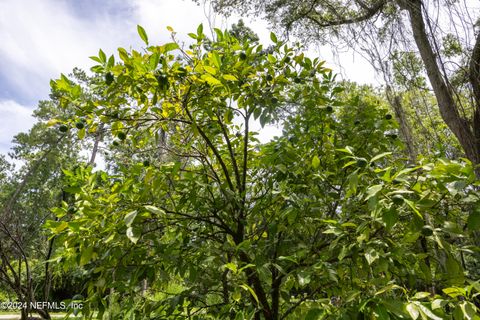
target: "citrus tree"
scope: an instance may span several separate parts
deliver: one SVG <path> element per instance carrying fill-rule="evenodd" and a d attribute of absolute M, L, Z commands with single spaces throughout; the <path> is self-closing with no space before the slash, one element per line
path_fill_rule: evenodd
<path fill-rule="evenodd" d="M 108 152 L 106 170 L 92 170 L 91 165 L 63 171 L 75 202 L 53 209 L 59 220 L 47 222 L 46 227 L 62 241 L 55 258 L 67 268 L 81 265 L 91 277 L 86 285 L 85 316 L 101 318 L 272 319 L 328 319 L 370 317 L 384 319 L 462 317 L 475 317 L 479 283 L 474 281 L 478 255 L 472 234 L 479 228 L 475 175 L 469 162 L 445 162 L 404 167 L 396 132 L 398 127 L 385 107 L 368 88 L 342 88 L 319 59 L 308 59 L 298 47 L 281 42 L 271 33 L 272 46 L 267 47 L 216 29 L 214 39 L 208 39 L 201 26 L 189 36 L 194 40 L 187 50 L 175 41 L 161 45 L 150 45 L 144 28 L 137 28 L 147 47 L 141 52 L 119 48 L 120 62 L 100 51 L 92 70 L 104 78 L 95 84 L 96 96 L 86 94 L 86 88 L 64 76 L 52 83 L 63 106 L 76 108 L 78 114 L 63 123 L 73 129 L 81 118 L 85 125 L 78 129 L 80 138 L 102 132 Z M 283 123 L 283 134 L 262 145 L 252 127 L 255 122 L 265 125 Z"/>

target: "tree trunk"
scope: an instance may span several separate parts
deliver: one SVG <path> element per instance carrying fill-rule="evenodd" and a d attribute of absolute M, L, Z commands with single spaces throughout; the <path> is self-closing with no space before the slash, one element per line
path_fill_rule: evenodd
<path fill-rule="evenodd" d="M 476 42 L 472 51 L 472 55 L 470 61 L 469 71 L 470 83 L 472 87 L 474 102 L 475 111 L 474 113 L 473 128 L 475 140 L 475 145 L 480 152 L 480 31 L 477 35 Z"/>
<path fill-rule="evenodd" d="M 401 96 L 400 96 L 392 90 L 390 86 L 387 86 L 386 90 L 387 98 L 395 113 L 396 118 L 399 122 L 401 135 L 403 138 L 406 146 L 409 159 L 411 163 L 416 163 L 417 153 L 413 140 L 410 127 L 401 101 Z"/>
<path fill-rule="evenodd" d="M 422 12 L 422 0 L 407 0 L 406 3 L 399 3 L 402 7 L 408 11 L 411 26 L 415 42 L 418 48 L 428 76 L 431 85 L 437 100 L 438 105 L 441 116 L 444 121 L 457 138 L 463 149 L 467 158 L 475 164 L 480 164 L 480 158 L 470 123 L 465 119 L 461 117 L 458 111 L 458 107 L 455 101 L 452 90 L 448 87 L 446 82 L 437 62 L 436 55 L 434 52 L 426 31 L 424 18 Z"/>

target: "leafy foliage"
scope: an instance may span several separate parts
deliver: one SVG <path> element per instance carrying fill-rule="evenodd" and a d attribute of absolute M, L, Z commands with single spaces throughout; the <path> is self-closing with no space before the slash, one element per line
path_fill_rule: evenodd
<path fill-rule="evenodd" d="M 271 35 L 275 45 L 267 50 L 248 37 L 236 38 L 230 33 L 215 29 L 216 39 L 207 39 L 201 26 L 189 36 L 196 42 L 186 51 L 175 42 L 148 46 L 144 53 L 119 48 L 120 63 L 101 51 L 92 70 L 105 79 L 95 83 L 96 95 L 86 94 L 87 89 L 64 76 L 52 83 L 63 106 L 78 110 L 67 122 L 72 125 L 83 119 L 89 130 L 79 137 L 102 132 L 111 146 L 106 170 L 93 171 L 88 165 L 64 171 L 74 206 L 64 203 L 54 211 L 59 221 L 49 221 L 46 227 L 63 241 L 57 253 L 65 268 L 81 266 L 89 275 L 85 315 L 115 318 L 163 318 L 220 319 L 346 319 L 370 317 L 382 319 L 477 318 L 478 260 L 479 196 L 473 166 L 467 160 L 426 162 L 405 167 L 401 154 L 402 144 L 396 137 L 397 125 L 383 105 L 368 88 L 342 87 L 318 59 L 310 60 L 296 47 L 292 48 Z M 253 120 L 263 125 L 283 122 L 283 135 L 261 145 L 251 127 Z M 139 27 L 139 33 L 148 45 L 146 31 Z"/>

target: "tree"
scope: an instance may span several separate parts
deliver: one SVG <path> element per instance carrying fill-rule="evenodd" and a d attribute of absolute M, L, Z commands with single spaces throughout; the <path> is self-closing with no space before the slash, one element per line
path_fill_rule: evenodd
<path fill-rule="evenodd" d="M 1 205 L 0 218 L 0 283 L 16 296 L 22 308 L 22 319 L 26 319 L 31 311 L 39 313 L 43 318 L 49 319 L 48 310 L 32 307 L 31 303 L 39 301 L 50 301 L 52 290 L 52 267 L 49 260 L 54 249 L 54 239 L 49 239 L 42 228 L 47 219 L 53 218 L 50 209 L 68 201 L 65 194 L 62 167 L 74 166 L 79 159 L 80 145 L 70 134 L 69 130 L 60 122 L 73 116 L 70 109 L 61 109 L 52 95 L 53 100 L 40 102 L 38 108 L 33 112 L 38 122 L 26 133 L 20 133 L 14 137 L 12 149 L 9 156 L 22 164 L 16 171 L 2 156 L 0 168 L 0 201 Z M 81 74 L 76 71 L 74 75 L 81 78 Z"/>
<path fill-rule="evenodd" d="M 144 28 L 137 28 L 147 46 L 143 53 L 119 48 L 120 63 L 100 51 L 92 70 L 105 77 L 104 83 L 97 83 L 98 96 L 82 95 L 84 88 L 64 75 L 53 83 L 64 106 L 77 109 L 69 123 L 75 123 L 79 117 L 85 118 L 92 135 L 101 126 L 114 139 L 111 170 L 94 172 L 88 165 L 64 171 L 75 203 L 71 212 L 65 203 L 54 210 L 59 220 L 47 222 L 47 227 L 62 241 L 56 257 L 67 267 L 80 265 L 89 275 L 85 314 L 109 317 L 216 319 L 295 319 L 381 317 L 387 319 L 428 317 L 438 319 L 452 315 L 474 317 L 479 287 L 474 274 L 465 274 L 465 270 L 477 270 L 478 252 L 461 250 L 475 244 L 471 235 L 479 229 L 476 182 L 472 164 L 467 161 L 442 161 L 405 168 L 398 152 L 404 147 L 395 134 L 398 126 L 371 88 L 339 85 L 320 60 L 307 58 L 296 46 L 292 48 L 271 35 L 274 45 L 266 52 L 260 44 L 237 39 L 229 32 L 215 29 L 215 39 L 207 39 L 201 26 L 189 36 L 195 41 L 187 51 L 174 42 L 151 46 Z M 251 128 L 253 119 L 264 125 L 283 120 L 283 134 L 267 144 L 260 144 Z M 125 149 L 129 157 L 115 155 Z"/>
<path fill-rule="evenodd" d="M 468 158 L 476 164 L 480 163 L 479 123 L 480 111 L 480 34 L 478 30 L 479 20 L 474 21 L 479 8 L 467 1 L 460 1 L 382 0 L 315 1 L 222 1 L 213 0 L 213 7 L 219 11 L 226 13 L 235 10 L 245 13 L 263 15 L 276 26 L 299 36 L 303 39 L 313 39 L 317 41 L 324 41 L 340 39 L 352 47 L 358 46 L 370 55 L 372 63 L 387 76 L 393 66 L 387 62 L 394 50 L 414 52 L 421 58 L 422 66 L 435 95 L 439 112 L 442 118 L 458 140 Z M 467 102 L 459 98 L 461 89 L 466 90 L 468 97 Z M 454 85 L 459 73 L 463 75 L 461 88 Z"/>

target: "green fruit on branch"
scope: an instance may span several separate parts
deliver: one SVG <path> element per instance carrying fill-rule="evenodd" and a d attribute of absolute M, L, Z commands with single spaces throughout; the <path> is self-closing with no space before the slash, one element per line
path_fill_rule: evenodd
<path fill-rule="evenodd" d="M 60 125 L 59 127 L 59 131 L 63 133 L 66 133 L 68 131 L 68 127 L 65 125 Z"/>
<path fill-rule="evenodd" d="M 400 195 L 397 194 L 392 197 L 392 201 L 395 205 L 399 205 L 403 204 L 404 200 L 404 198 Z"/>
<path fill-rule="evenodd" d="M 123 132 L 119 132 L 117 135 L 118 138 L 123 141 L 124 140 L 126 139 L 126 134 Z"/>
<path fill-rule="evenodd" d="M 105 82 L 108 86 L 109 85 L 112 83 L 113 83 L 114 79 L 114 77 L 112 73 L 110 72 L 109 72 L 105 74 Z"/>

